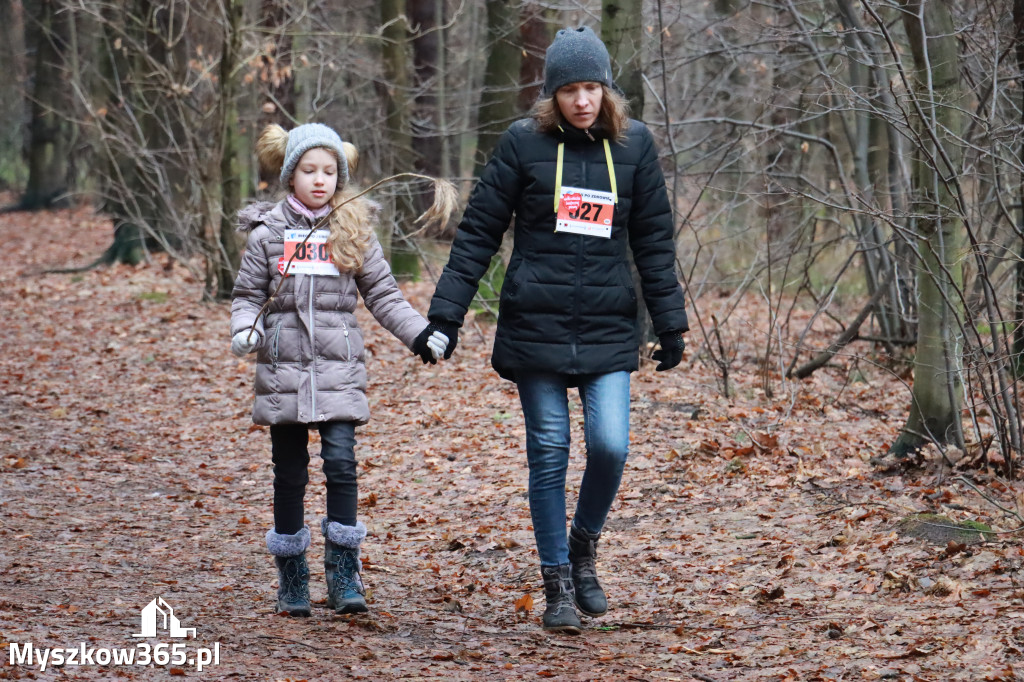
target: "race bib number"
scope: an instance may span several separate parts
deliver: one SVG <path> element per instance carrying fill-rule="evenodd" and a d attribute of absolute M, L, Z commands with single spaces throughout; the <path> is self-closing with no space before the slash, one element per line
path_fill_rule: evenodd
<path fill-rule="evenodd" d="M 285 229 L 284 254 L 278 264 L 279 271 L 284 274 L 302 274 L 338 276 L 339 272 L 331 260 L 327 244 L 328 230 L 317 230 L 306 240 L 307 230 L 297 229 Z M 285 268 L 290 260 L 289 272 L 285 273 Z"/>
<path fill-rule="evenodd" d="M 562 187 L 556 222 L 555 231 L 571 233 L 608 239 L 611 235 L 611 229 L 615 203 L 615 196 L 609 192 L 569 187 Z"/>

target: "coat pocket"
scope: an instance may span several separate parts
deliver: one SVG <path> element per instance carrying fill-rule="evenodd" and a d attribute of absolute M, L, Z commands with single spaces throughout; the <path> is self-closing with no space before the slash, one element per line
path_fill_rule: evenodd
<path fill-rule="evenodd" d="M 628 293 L 631 301 L 634 306 L 637 302 L 637 295 L 634 286 L 631 270 L 628 264 L 623 262 L 616 268 L 620 274 L 620 281 Z"/>
<path fill-rule="evenodd" d="M 506 271 L 502 286 L 501 295 L 502 299 L 514 298 L 518 294 L 525 269 L 522 258 L 517 258 L 511 261 Z"/>
<path fill-rule="evenodd" d="M 271 336 L 271 343 L 269 349 L 271 364 L 274 370 L 278 369 L 280 335 L 282 324 L 280 322 L 275 326 Z"/>

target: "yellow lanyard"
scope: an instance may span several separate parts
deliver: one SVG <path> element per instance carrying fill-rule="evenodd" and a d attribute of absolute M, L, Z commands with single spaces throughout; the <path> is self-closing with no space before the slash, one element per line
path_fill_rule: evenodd
<path fill-rule="evenodd" d="M 562 178 L 564 147 L 564 143 L 559 143 L 557 151 L 556 173 L 554 199 L 554 212 L 557 213 L 560 201 Z M 603 143 L 611 190 L 614 198 L 614 202 L 617 206 L 617 185 L 609 142 L 607 138 L 603 138 Z"/>

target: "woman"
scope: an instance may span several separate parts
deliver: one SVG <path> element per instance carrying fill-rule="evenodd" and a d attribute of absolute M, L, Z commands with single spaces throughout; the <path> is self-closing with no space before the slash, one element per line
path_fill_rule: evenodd
<path fill-rule="evenodd" d="M 628 119 L 628 106 L 613 86 L 608 51 L 590 28 L 562 29 L 546 52 L 543 91 L 529 119 L 517 121 L 504 133 L 471 196 L 429 309 L 430 330 L 442 331 L 450 340 L 444 357 L 450 356 L 469 304 L 514 215 L 514 247 L 502 287 L 492 364 L 501 377 L 516 382 L 525 418 L 530 506 L 546 597 L 543 628 L 577 634 L 581 626 L 575 607 L 588 616 L 604 615 L 608 604 L 595 572 L 596 545 L 619 486 L 629 445 L 629 374 L 639 366 L 637 303 L 626 252 L 629 245 L 641 278 L 642 292 L 662 347 L 653 354 L 661 371 L 678 365 L 684 349 L 682 333 L 688 330 L 683 295 L 676 276 L 672 214 L 652 135 L 642 123 Z M 574 516 L 567 539 L 565 486 L 570 438 L 567 390 L 578 388 L 584 412 L 587 461 Z"/>

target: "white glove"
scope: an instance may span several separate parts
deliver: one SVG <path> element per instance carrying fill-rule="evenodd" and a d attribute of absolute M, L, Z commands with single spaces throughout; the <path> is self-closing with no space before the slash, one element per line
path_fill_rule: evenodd
<path fill-rule="evenodd" d="M 231 352 L 238 357 L 242 357 L 251 352 L 256 348 L 260 340 L 259 332 L 251 331 L 247 329 L 239 332 L 234 335 L 231 342 Z"/>
<path fill-rule="evenodd" d="M 449 341 L 449 337 L 439 331 L 434 331 L 426 341 L 426 343 L 432 354 L 435 360 L 443 356 Z"/>

